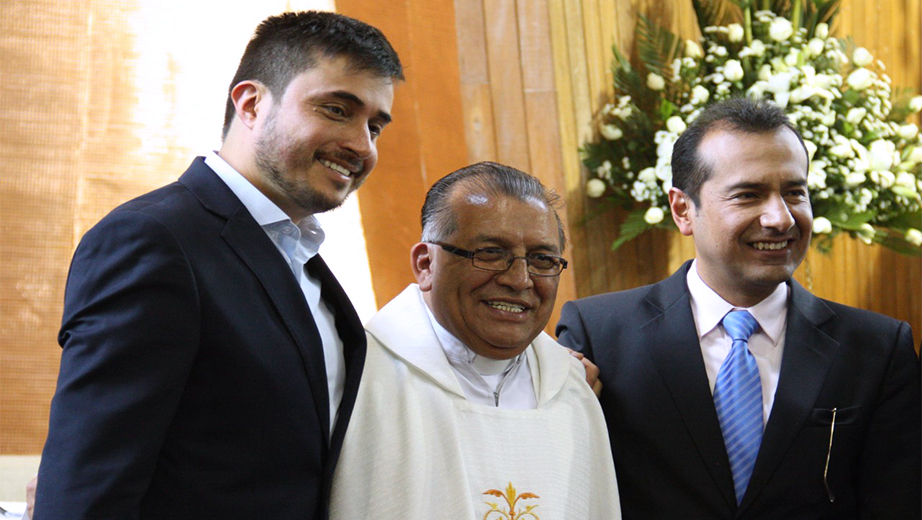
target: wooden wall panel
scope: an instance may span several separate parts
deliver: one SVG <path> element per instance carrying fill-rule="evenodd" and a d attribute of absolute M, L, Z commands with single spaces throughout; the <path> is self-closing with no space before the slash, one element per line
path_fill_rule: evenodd
<path fill-rule="evenodd" d="M 414 280 L 410 269 L 409 250 L 421 238 L 420 211 L 427 190 L 439 178 L 467 164 L 464 122 L 462 118 L 462 92 L 459 73 L 454 4 L 449 0 L 432 1 L 412 0 L 381 2 L 377 0 L 336 0 L 337 12 L 360 19 L 382 30 L 399 54 L 405 70 L 406 82 L 396 89 L 392 121 L 379 140 L 379 164 L 358 195 L 376 299 L 379 307 L 388 302 Z"/>

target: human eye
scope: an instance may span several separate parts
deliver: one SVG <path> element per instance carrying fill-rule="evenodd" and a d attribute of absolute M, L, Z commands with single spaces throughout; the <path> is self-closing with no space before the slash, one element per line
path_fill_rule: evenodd
<path fill-rule="evenodd" d="M 323 108 L 328 114 L 340 119 L 344 118 L 348 115 L 346 109 L 339 105 L 325 105 Z"/>
<path fill-rule="evenodd" d="M 369 127 L 370 134 L 375 138 L 379 137 L 383 129 L 384 128 L 380 125 L 376 124 L 370 124 Z"/>
<path fill-rule="evenodd" d="M 483 248 L 475 250 L 474 254 L 477 259 L 486 262 L 504 262 L 510 254 L 508 251 L 500 248 Z"/>
<path fill-rule="evenodd" d="M 533 268 L 545 271 L 553 271 L 557 269 L 561 263 L 558 257 L 551 255 L 539 253 L 532 253 L 527 256 L 528 262 Z"/>

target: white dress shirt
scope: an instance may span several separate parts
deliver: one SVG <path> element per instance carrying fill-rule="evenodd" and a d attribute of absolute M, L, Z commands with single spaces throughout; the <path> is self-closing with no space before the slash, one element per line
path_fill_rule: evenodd
<path fill-rule="evenodd" d="M 497 360 L 478 355 L 474 352 L 438 323 L 427 305 L 426 310 L 441 347 L 458 379 L 467 400 L 473 403 L 505 409 L 537 409 L 537 400 L 525 350 L 513 359 Z"/>
<path fill-rule="evenodd" d="M 761 326 L 749 339 L 748 345 L 757 363 L 762 386 L 763 420 L 763 430 L 768 421 L 779 379 L 786 327 L 787 307 L 790 289 L 787 284 L 782 283 L 766 298 L 754 306 L 747 308 L 735 307 L 723 299 L 700 278 L 694 261 L 686 276 L 691 298 L 691 307 L 712 395 L 720 367 L 730 353 L 732 340 L 721 325 L 722 318 L 731 310 L 747 310 Z"/>
<path fill-rule="evenodd" d="M 305 267 L 306 262 L 317 254 L 325 236 L 316 219 L 310 215 L 297 225 L 274 203 L 216 153 L 212 152 L 205 156 L 205 162 L 235 194 L 266 233 L 288 264 L 304 295 L 322 340 L 330 403 L 330 430 L 334 428 L 344 389 L 345 363 L 342 342 L 336 329 L 334 311 L 325 303 L 321 306 L 321 281 L 307 274 Z"/>

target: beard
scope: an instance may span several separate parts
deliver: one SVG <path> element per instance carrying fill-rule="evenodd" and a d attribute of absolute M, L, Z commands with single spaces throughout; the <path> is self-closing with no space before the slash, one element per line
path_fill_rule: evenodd
<path fill-rule="evenodd" d="M 292 203 L 309 214 L 322 213 L 337 208 L 343 204 L 345 197 L 329 196 L 316 189 L 308 182 L 303 180 L 299 182 L 291 172 L 296 171 L 306 171 L 314 165 L 319 157 L 306 146 L 292 143 L 284 136 L 276 131 L 273 114 L 267 124 L 266 130 L 255 144 L 255 164 L 266 179 L 273 185 Z M 357 182 L 350 185 L 349 193 L 358 188 L 361 182 Z M 285 150 L 285 158 L 279 150 Z"/>

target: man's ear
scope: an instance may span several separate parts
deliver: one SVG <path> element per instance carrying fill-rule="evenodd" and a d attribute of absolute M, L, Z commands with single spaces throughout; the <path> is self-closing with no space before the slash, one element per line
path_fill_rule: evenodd
<path fill-rule="evenodd" d="M 433 277 L 432 268 L 433 261 L 432 256 L 432 244 L 422 242 L 414 245 L 411 250 L 411 268 L 421 291 L 426 292 L 431 290 Z"/>
<path fill-rule="evenodd" d="M 691 213 L 696 210 L 693 201 L 680 189 L 672 187 L 669 192 L 669 202 L 673 219 L 681 233 L 686 236 L 693 236 L 693 228 L 692 224 Z"/>
<path fill-rule="evenodd" d="M 231 98 L 234 104 L 236 112 L 236 118 L 248 128 L 252 130 L 256 123 L 259 112 L 272 104 L 271 95 L 265 85 L 257 81 L 250 80 L 246 80 L 235 85 L 231 91 Z"/>

